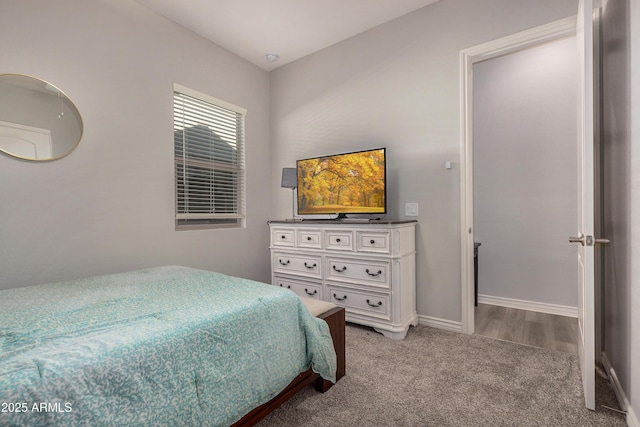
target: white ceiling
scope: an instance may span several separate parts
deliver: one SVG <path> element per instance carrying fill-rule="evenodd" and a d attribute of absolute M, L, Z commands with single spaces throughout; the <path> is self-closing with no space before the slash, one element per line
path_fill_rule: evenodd
<path fill-rule="evenodd" d="M 266 70 L 271 70 L 430 4 L 439 0 L 191 0 L 187 1 L 165 0 L 136 0 L 142 4 L 173 21 L 229 50 Z M 269 53 L 276 53 L 281 58 L 275 63 L 268 62 L 265 55 Z"/>

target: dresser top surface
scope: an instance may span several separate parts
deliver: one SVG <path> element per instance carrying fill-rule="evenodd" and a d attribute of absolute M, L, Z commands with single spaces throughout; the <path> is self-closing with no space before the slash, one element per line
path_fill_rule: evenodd
<path fill-rule="evenodd" d="M 348 219 L 335 220 L 331 219 L 306 219 L 302 220 L 272 220 L 267 222 L 270 224 L 305 225 L 306 224 L 333 225 L 344 224 L 353 225 L 382 224 L 391 225 L 400 224 L 417 223 L 417 220 L 370 220 Z"/>

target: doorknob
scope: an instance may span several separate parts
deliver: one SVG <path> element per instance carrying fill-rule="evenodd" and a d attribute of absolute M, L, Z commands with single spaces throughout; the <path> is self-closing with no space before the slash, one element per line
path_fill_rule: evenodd
<path fill-rule="evenodd" d="M 605 238 L 598 238 L 594 239 L 594 241 L 595 244 L 599 244 L 608 245 L 610 242 L 610 240 Z"/>
<path fill-rule="evenodd" d="M 580 243 L 583 247 L 585 243 L 585 236 L 581 234 L 580 237 L 569 237 L 569 242 L 574 243 Z"/>
<path fill-rule="evenodd" d="M 606 245 L 610 243 L 610 240 L 605 238 L 593 238 L 593 236 L 585 236 L 581 234 L 580 237 L 569 237 L 569 242 L 574 243 L 580 243 L 583 247 L 586 243 L 587 246 L 594 246 L 594 244 L 601 244 Z"/>

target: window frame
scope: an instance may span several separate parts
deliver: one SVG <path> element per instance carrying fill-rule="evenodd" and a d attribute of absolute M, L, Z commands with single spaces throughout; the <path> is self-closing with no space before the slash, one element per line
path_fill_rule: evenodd
<path fill-rule="evenodd" d="M 177 231 L 222 228 L 246 228 L 246 191 L 245 144 L 245 125 L 246 109 L 173 82 L 173 133 L 175 212 L 175 227 Z M 194 112 L 177 102 L 182 97 L 187 97 L 201 103 L 210 104 L 213 109 L 236 117 L 230 121 L 235 125 L 221 124 L 226 129 L 235 130 L 235 136 L 229 140 L 215 132 L 218 128 L 212 128 L 203 123 L 189 126 L 195 133 L 197 126 L 201 126 L 210 132 L 209 160 L 203 160 L 189 154 L 185 113 Z M 186 177 L 192 173 L 187 166 L 199 168 L 210 176 L 204 180 L 214 187 L 214 173 L 235 173 L 229 181 L 224 180 L 223 184 L 234 183 L 234 189 L 227 192 L 216 203 L 216 196 L 209 195 L 205 202 L 213 212 L 189 212 L 189 208 L 185 208 L 193 198 L 193 194 L 189 192 L 187 183 L 197 181 L 192 177 Z M 215 141 L 234 147 L 234 160 L 230 163 L 222 157 L 214 157 Z M 224 200 L 226 196 L 232 196 L 232 212 L 216 213 L 217 205 L 229 206 Z M 178 135 L 181 130 L 182 147 L 178 146 Z M 222 123 L 219 117 L 217 123 Z"/>

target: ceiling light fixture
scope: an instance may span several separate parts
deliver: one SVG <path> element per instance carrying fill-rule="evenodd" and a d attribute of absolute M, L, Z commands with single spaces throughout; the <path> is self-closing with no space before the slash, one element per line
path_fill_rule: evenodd
<path fill-rule="evenodd" d="M 270 53 L 265 55 L 268 62 L 275 62 L 279 59 L 279 55 L 278 54 Z"/>

